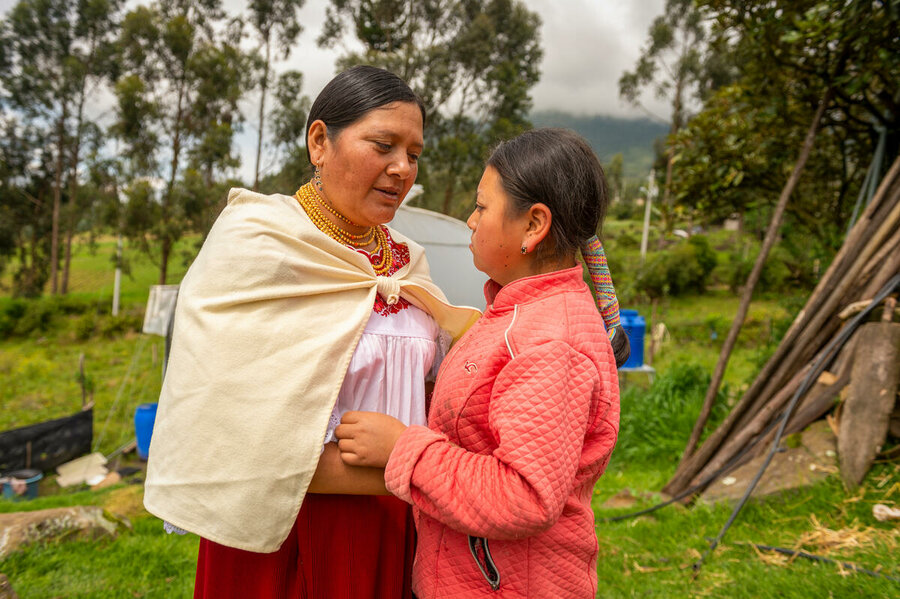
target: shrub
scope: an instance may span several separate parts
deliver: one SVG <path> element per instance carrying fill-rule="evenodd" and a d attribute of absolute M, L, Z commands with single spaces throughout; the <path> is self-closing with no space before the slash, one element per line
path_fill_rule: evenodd
<path fill-rule="evenodd" d="M 688 244 L 693 248 L 694 256 L 702 271 L 704 280 L 708 277 L 717 265 L 717 256 L 709 241 L 708 237 L 704 235 L 694 235 L 688 239 Z"/>
<path fill-rule="evenodd" d="M 90 338 L 93 334 L 96 327 L 96 317 L 94 313 L 87 313 L 82 316 L 76 321 L 74 329 L 75 335 L 78 340 L 84 341 Z"/>
<path fill-rule="evenodd" d="M 55 309 L 57 308 L 51 302 L 38 300 L 31 300 L 26 302 L 25 310 L 15 323 L 12 331 L 13 335 L 26 336 L 32 333 L 43 333 L 49 330 L 53 319 L 56 314 Z"/>
<path fill-rule="evenodd" d="M 27 308 L 27 301 L 20 299 L 14 299 L 7 301 L 0 311 L 0 337 L 7 337 L 13 334 L 17 322 L 24 314 Z"/>
<path fill-rule="evenodd" d="M 682 295 L 688 293 L 702 293 L 706 288 L 708 279 L 717 262 L 716 255 L 705 236 L 697 235 L 685 243 L 680 243 L 666 252 L 660 252 L 647 262 L 638 274 L 636 286 L 644 293 L 652 298 Z"/>
<path fill-rule="evenodd" d="M 699 414 L 710 379 L 709 374 L 698 364 L 674 364 L 655 379 L 649 390 L 629 386 L 622 392 L 620 430 L 615 453 L 618 457 L 630 461 L 677 463 Z M 722 388 L 719 393 L 708 424 L 708 431 L 724 418 L 728 410 L 724 400 L 728 389 Z"/>
<path fill-rule="evenodd" d="M 65 317 L 92 313 L 94 309 L 92 302 L 83 298 L 68 296 L 52 296 L 29 299 L 11 299 L 0 304 L 0 336 L 4 337 L 15 336 L 28 336 L 32 334 L 44 334 L 61 325 Z"/>
<path fill-rule="evenodd" d="M 791 272 L 787 265 L 790 260 L 789 252 L 780 246 L 774 246 L 766 260 L 754 293 L 763 293 L 782 290 L 787 282 L 791 277 Z M 736 247 L 729 255 L 725 277 L 730 289 L 734 293 L 738 293 L 747 281 L 758 255 L 758 249 L 751 253 Z"/>
<path fill-rule="evenodd" d="M 103 319 L 100 324 L 100 332 L 107 337 L 114 337 L 119 336 L 131 331 L 140 331 L 142 323 L 141 317 L 135 313 L 130 313 L 126 312 L 116 316 L 110 316 Z"/>
<path fill-rule="evenodd" d="M 624 231 L 616 237 L 616 247 L 624 249 L 638 249 L 640 246 L 640 239 L 627 231 Z"/>

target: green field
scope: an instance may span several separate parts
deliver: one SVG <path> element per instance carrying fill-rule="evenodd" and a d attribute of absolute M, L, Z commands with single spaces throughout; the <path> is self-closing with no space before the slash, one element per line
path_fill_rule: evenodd
<path fill-rule="evenodd" d="M 639 518 L 607 523 L 602 519 L 653 504 L 672 470 L 701 403 L 705 383 L 737 306 L 737 299 L 719 284 L 706 294 L 666 299 L 658 305 L 657 322 L 664 322 L 668 331 L 653 360 L 658 373 L 652 387 L 644 377 L 630 376 L 622 392 L 623 431 L 639 431 L 621 439 L 608 470 L 596 487 L 594 501 L 600 550 L 598 597 L 892 597 L 900 594 L 900 583 L 852 571 L 838 565 L 789 558 L 753 549 L 747 542 L 800 549 L 900 578 L 896 557 L 900 531 L 896 525 L 874 521 L 872 505 L 900 503 L 900 464 L 878 463 L 857 492 L 846 491 L 837 475 L 815 486 L 750 503 L 697 577 L 691 568 L 729 516 L 729 505 L 671 506 Z M 107 455 L 133 437 L 133 412 L 140 403 L 155 401 L 160 389 L 163 338 L 139 333 L 147 292 L 158 276 L 150 261 L 131 254 L 132 275 L 123 281 L 123 317 L 110 317 L 113 240 L 101 240 L 94 249 L 79 245 L 73 264 L 71 305 L 48 299 L 29 301 L 27 317 L 40 324 L 25 335 L 11 334 L 0 342 L 0 431 L 67 415 L 81 408 L 82 389 L 77 375 L 80 355 L 85 357 L 86 386 L 95 401 L 95 449 Z M 157 597 L 191 597 L 198 538 L 165 535 L 160 522 L 142 510 L 142 485 L 125 483 L 93 493 L 85 488 L 62 491 L 48 472 L 37 500 L 20 503 L 0 499 L 0 512 L 40 509 L 65 505 L 101 505 L 111 513 L 127 517 L 133 527 L 114 540 L 62 542 L 29 547 L 0 561 L 0 567 L 22 599 Z M 726 375 L 723 402 L 734 402 L 774 347 L 797 298 L 764 297 L 755 302 Z M 639 500 L 633 508 L 605 509 L 603 503 L 626 488 Z M 176 282 L 186 268 L 179 257 L 172 261 L 169 282 Z M 610 223 L 610 230 L 623 230 L 634 224 Z M 626 269 L 635 256 L 632 249 L 622 259 Z M 648 305 L 634 304 L 643 315 L 650 314 Z M 631 273 L 623 273 L 619 280 L 627 287 Z M 0 296 L 0 309 L 14 300 Z M 131 456 L 123 464 L 140 464 Z"/>

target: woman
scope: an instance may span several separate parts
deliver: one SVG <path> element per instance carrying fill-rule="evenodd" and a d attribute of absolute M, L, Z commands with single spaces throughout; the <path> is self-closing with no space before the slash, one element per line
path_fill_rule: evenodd
<path fill-rule="evenodd" d="M 475 209 L 468 221 L 475 266 L 491 277 L 484 290 L 488 305 L 482 318 L 469 330 L 443 361 L 435 386 L 428 426 L 407 425 L 387 415 L 349 411 L 336 431 L 343 461 L 356 466 L 385 466 L 386 488 L 417 508 L 418 547 L 412 588 L 420 599 L 442 599 L 460 597 L 586 599 L 596 597 L 598 547 L 591 504 L 592 489 L 608 463 L 618 435 L 619 395 L 614 349 L 609 337 L 613 307 L 599 314 L 575 253 L 592 254 L 599 244 L 595 235 L 602 223 L 607 201 L 603 170 L 588 143 L 570 131 L 538 128 L 499 145 L 491 156 L 477 191 Z"/>
<path fill-rule="evenodd" d="M 430 279 L 421 247 L 386 227 L 415 180 L 423 143 L 424 107 L 414 93 L 394 74 L 371 67 L 355 67 L 337 76 L 322 91 L 311 108 L 307 126 L 307 149 L 316 175 L 293 195 L 265 196 L 236 188 L 181 285 L 171 351 L 150 451 L 145 494 L 146 508 L 173 526 L 201 535 L 195 598 L 408 598 L 413 532 L 407 505 L 386 494 L 382 469 L 343 465 L 332 434 L 344 411 L 362 409 L 385 413 L 409 424 L 424 423 L 425 379 L 435 361 L 442 329 L 455 339 L 479 316 L 475 309 L 451 307 Z"/>

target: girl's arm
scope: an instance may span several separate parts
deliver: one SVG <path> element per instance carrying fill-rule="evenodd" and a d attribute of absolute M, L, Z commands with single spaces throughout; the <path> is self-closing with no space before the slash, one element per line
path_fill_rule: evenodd
<path fill-rule="evenodd" d="M 315 473 L 307 491 L 308 493 L 321 494 L 378 495 L 388 495 L 385 485 L 383 468 L 352 466 L 347 465 L 341 460 L 339 451 L 336 443 L 326 443 Z"/>
<path fill-rule="evenodd" d="M 465 534 L 501 539 L 519 538 L 539 533 L 557 521 L 573 488 L 582 460 L 599 472 L 605 465 L 616 439 L 616 427 L 605 418 L 609 405 L 600 406 L 602 424 L 589 434 L 600 439 L 586 448 L 584 442 L 591 415 L 591 400 L 596 385 L 613 384 L 606 378 L 615 376 L 615 369 L 599 373 L 593 362 L 563 342 L 552 342 L 515 357 L 497 376 L 492 389 L 489 424 L 499 445 L 489 454 L 477 454 L 452 444 L 445 435 L 424 427 L 411 426 L 399 437 L 388 462 L 385 476 L 388 490 L 420 508 L 424 513 Z M 466 430 L 459 432 L 464 443 Z"/>

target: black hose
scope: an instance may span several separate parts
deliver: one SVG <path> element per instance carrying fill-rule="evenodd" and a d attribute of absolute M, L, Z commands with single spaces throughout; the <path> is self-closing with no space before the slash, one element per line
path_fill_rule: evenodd
<path fill-rule="evenodd" d="M 753 543 L 736 542 L 735 545 L 748 545 L 762 550 L 775 552 L 794 557 L 799 557 L 824 563 L 838 564 L 844 568 L 869 575 L 875 577 L 881 577 L 896 582 L 900 582 L 900 578 L 883 574 L 875 571 L 866 569 L 848 562 L 841 562 L 822 556 L 802 551 L 789 549 L 780 547 Z"/>
<path fill-rule="evenodd" d="M 851 320 L 829 344 L 814 364 L 793 396 L 787 407 L 778 420 L 780 424 L 770 450 L 756 475 L 750 484 L 729 518 L 709 547 L 697 562 L 692 565 L 696 576 L 706 559 L 718 545 L 746 503 L 775 454 L 779 449 L 779 444 L 785 427 L 798 401 L 818 377 L 832 358 L 837 348 L 840 348 L 868 315 L 887 296 L 900 286 L 900 274 L 897 274 L 881 289 L 869 305 Z"/>
<path fill-rule="evenodd" d="M 744 495 L 715 539 L 711 540 L 709 548 L 693 566 L 696 577 L 705 560 L 721 541 L 752 493 L 776 452 L 780 451 L 779 444 L 785 427 L 798 401 L 830 362 L 837 350 L 841 348 L 866 317 L 886 297 L 900 286 L 900 273 L 888 281 L 868 306 L 853 318 L 829 344 L 812 367 L 793 396 L 786 409 L 736 455 L 718 470 L 712 473 L 703 480 L 669 499 L 648 508 L 622 515 L 599 519 L 600 524 L 620 521 L 651 513 L 686 498 L 707 485 L 736 466 L 745 455 L 778 424 L 779 428 L 764 462 L 746 490 Z M 876 574 L 859 568 L 854 568 L 861 572 Z M 885 577 L 894 580 L 899 580 L 892 577 Z M 832 561 L 826 558 L 821 560 Z M 762 548 L 767 546 L 758 545 Z"/>

